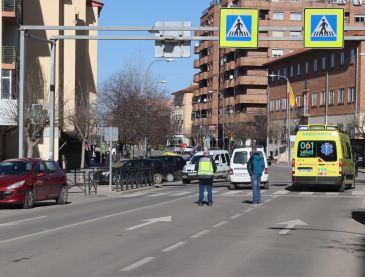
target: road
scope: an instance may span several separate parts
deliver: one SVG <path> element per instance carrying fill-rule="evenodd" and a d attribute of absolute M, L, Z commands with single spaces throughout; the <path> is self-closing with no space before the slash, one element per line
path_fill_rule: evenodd
<path fill-rule="evenodd" d="M 279 276 L 365 276 L 365 174 L 360 174 L 356 189 L 340 193 L 326 188 L 316 189 L 310 188 L 299 191 L 290 191 L 290 168 L 283 166 L 272 166 L 270 172 L 271 188 L 262 192 L 264 204 L 256 208 L 250 204 L 251 189 L 229 191 L 223 181 L 214 184 L 214 203 L 212 207 L 206 205 L 199 207 L 195 202 L 197 198 L 197 187 L 195 183 L 185 186 L 174 183 L 161 188 L 101 197 L 84 197 L 77 195 L 69 196 L 72 203 L 58 207 L 51 202 L 40 203 L 33 210 L 22 210 L 11 208 L 2 208 L 0 215 L 0 259 L 1 277 L 86 276 L 90 277 L 113 276 L 210 276 Z"/>

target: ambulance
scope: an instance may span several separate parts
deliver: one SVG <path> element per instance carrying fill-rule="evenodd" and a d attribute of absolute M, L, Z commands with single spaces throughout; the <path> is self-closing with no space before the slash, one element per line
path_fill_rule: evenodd
<path fill-rule="evenodd" d="M 355 188 L 355 166 L 353 161 L 350 140 L 346 133 L 338 129 L 336 125 L 330 125 L 312 124 L 310 125 L 301 125 L 298 130 L 294 144 L 292 164 L 292 178 L 293 186 L 308 185 L 330 185 L 337 186 L 339 191 L 343 192 L 347 186 Z"/>

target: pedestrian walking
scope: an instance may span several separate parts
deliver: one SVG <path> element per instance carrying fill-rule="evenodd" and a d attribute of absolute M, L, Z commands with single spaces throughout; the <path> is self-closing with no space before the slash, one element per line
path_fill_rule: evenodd
<path fill-rule="evenodd" d="M 215 163 L 211 157 L 209 157 L 209 150 L 206 148 L 204 148 L 203 155 L 197 162 L 195 165 L 195 171 L 197 171 L 199 182 L 199 194 L 198 205 L 201 206 L 203 205 L 204 194 L 205 188 L 207 188 L 208 200 L 208 204 L 210 207 L 213 203 L 212 192 L 213 180 L 215 171 L 216 173 L 217 167 Z"/>
<path fill-rule="evenodd" d="M 260 184 L 262 174 L 265 168 L 265 165 L 263 156 L 258 151 L 257 153 L 257 148 L 254 146 L 251 151 L 251 156 L 247 164 L 247 169 L 249 174 L 251 178 L 251 182 L 253 193 L 253 201 L 252 201 L 255 206 L 261 205 L 261 201 Z"/>

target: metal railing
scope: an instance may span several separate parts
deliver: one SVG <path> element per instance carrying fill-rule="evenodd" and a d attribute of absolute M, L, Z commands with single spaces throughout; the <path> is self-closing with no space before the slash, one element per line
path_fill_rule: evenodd
<path fill-rule="evenodd" d="M 16 0 L 3 0 L 2 12 L 3 11 L 8 12 L 12 12 L 16 10 Z"/>
<path fill-rule="evenodd" d="M 2 63 L 7 64 L 15 64 L 16 62 L 16 47 L 14 46 L 3 46 L 2 49 Z"/>

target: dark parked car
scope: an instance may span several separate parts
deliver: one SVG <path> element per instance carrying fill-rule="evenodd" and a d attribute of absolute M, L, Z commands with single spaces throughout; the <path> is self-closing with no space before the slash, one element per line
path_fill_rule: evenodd
<path fill-rule="evenodd" d="M 0 204 L 22 204 L 24 208 L 32 208 L 35 201 L 47 200 L 52 199 L 56 200 L 57 204 L 65 204 L 68 200 L 68 188 L 66 175 L 56 162 L 51 160 L 31 159 L 13 159 L 0 162 Z"/>
<path fill-rule="evenodd" d="M 166 181 L 170 182 L 179 177 L 180 176 L 181 177 L 182 172 L 184 165 L 185 167 L 186 161 L 180 156 L 167 156 L 169 155 L 163 156 L 153 156 L 149 159 L 155 159 L 163 161 L 165 173 L 165 177 Z"/>
<path fill-rule="evenodd" d="M 113 166 L 112 175 L 113 173 L 112 179 L 114 184 L 118 182 L 121 174 L 137 169 L 153 169 L 153 179 L 155 184 L 160 184 L 165 179 L 169 179 L 173 174 L 170 169 L 166 161 L 157 159 L 133 159 L 119 165 Z M 108 184 L 109 180 L 109 171 L 103 171 L 100 176 L 100 183 Z"/>

